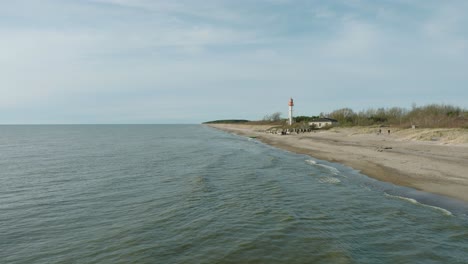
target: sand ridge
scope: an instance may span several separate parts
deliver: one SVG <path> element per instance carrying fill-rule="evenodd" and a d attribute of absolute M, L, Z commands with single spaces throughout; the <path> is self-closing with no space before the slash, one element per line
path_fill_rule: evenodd
<path fill-rule="evenodd" d="M 440 194 L 468 202 L 468 145 L 464 139 L 468 137 L 468 130 L 426 130 L 398 129 L 390 128 L 392 133 L 388 134 L 388 128 L 383 129 L 380 135 L 377 128 L 337 128 L 329 130 L 307 133 L 284 135 L 271 134 L 263 132 L 271 126 L 261 125 L 223 124 L 211 124 L 209 126 L 239 135 L 252 136 L 267 144 L 294 152 L 309 155 L 316 158 L 344 164 L 360 171 L 364 174 L 380 180 L 432 193 Z M 442 138 L 442 133 L 452 135 L 446 140 Z M 419 141 L 428 138 L 432 141 Z M 439 136 L 434 139 L 432 135 Z"/>

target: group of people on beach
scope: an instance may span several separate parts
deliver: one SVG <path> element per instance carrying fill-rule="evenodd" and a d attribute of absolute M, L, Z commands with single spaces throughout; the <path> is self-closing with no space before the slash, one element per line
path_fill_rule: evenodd
<path fill-rule="evenodd" d="M 379 129 L 378 135 L 379 134 L 383 133 L 382 132 L 382 129 Z M 389 135 L 391 131 L 389 128 L 387 132 L 388 132 L 388 133 Z"/>

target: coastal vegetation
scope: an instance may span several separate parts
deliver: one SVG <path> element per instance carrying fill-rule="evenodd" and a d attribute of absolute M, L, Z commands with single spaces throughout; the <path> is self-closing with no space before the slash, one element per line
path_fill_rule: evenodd
<path fill-rule="evenodd" d="M 321 113 L 317 116 L 298 116 L 294 117 L 296 123 L 291 126 L 286 124 L 287 120 L 282 117 L 280 112 L 265 115 L 262 120 L 255 121 L 251 121 L 243 119 L 238 119 L 216 120 L 203 123 L 206 124 L 237 124 L 246 123 L 254 125 L 270 125 L 280 127 L 307 128 L 309 123 L 320 118 L 325 117 L 337 120 L 338 122 L 337 126 L 345 127 L 360 126 L 389 126 L 405 128 L 413 127 L 424 128 L 461 128 L 468 129 L 468 110 L 456 106 L 441 104 L 428 104 L 430 105 L 420 106 L 413 105 L 411 109 L 398 107 L 384 108 L 371 108 L 357 112 L 350 108 L 343 108 L 335 110 L 329 113 Z"/>
<path fill-rule="evenodd" d="M 345 108 L 339 109 L 327 114 L 322 113 L 321 116 L 326 116 L 337 120 L 341 126 L 370 126 L 375 125 L 388 126 L 409 127 L 413 126 L 423 128 L 468 128 L 468 110 L 456 106 L 440 104 L 432 104 L 419 107 L 413 105 L 411 110 L 398 107 L 372 109 L 356 112 L 349 108 Z"/>
<path fill-rule="evenodd" d="M 241 119 L 227 119 L 225 120 L 217 120 L 205 122 L 202 124 L 235 124 L 251 122 L 249 120 Z"/>
<path fill-rule="evenodd" d="M 275 113 L 267 115 L 264 116 L 263 121 L 276 122 L 281 121 L 281 112 L 275 112 Z"/>

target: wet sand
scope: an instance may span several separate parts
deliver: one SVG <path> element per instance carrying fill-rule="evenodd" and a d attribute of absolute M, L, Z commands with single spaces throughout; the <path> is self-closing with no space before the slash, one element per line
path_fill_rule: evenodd
<path fill-rule="evenodd" d="M 365 175 L 380 180 L 454 198 L 468 202 L 468 145 L 465 141 L 468 136 L 468 130 L 457 131 L 457 136 L 446 140 L 431 137 L 433 141 L 419 141 L 414 138 L 422 138 L 416 130 L 409 129 L 393 131 L 388 135 L 386 128 L 381 134 L 376 133 L 378 129 L 339 128 L 331 130 L 297 134 L 284 135 L 270 134 L 263 131 L 271 126 L 230 124 L 213 124 L 209 126 L 229 132 L 245 136 L 254 136 L 259 140 L 267 144 L 296 153 L 306 154 L 319 159 L 340 163 L 361 171 Z"/>

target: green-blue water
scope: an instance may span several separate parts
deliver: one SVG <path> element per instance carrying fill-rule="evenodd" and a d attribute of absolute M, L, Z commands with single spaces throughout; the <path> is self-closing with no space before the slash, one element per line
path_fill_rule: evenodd
<path fill-rule="evenodd" d="M 468 221 L 466 204 L 372 180 L 349 168 L 272 148 L 254 140 L 232 135 L 203 126 L 145 125 L 71 126 L 0 126 L 0 263 L 468 263 Z"/>

